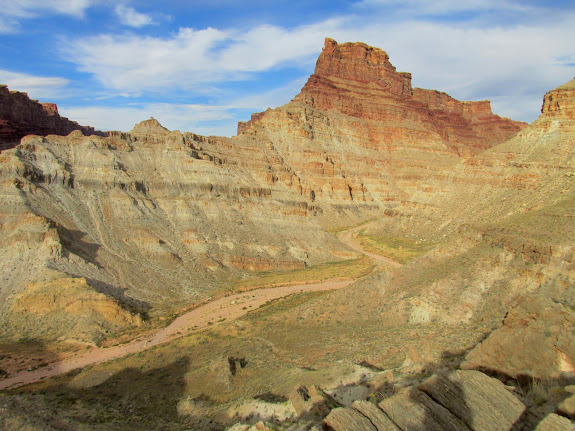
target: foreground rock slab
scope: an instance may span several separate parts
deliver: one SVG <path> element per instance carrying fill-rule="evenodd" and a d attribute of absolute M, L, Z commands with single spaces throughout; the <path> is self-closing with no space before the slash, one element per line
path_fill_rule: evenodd
<path fill-rule="evenodd" d="M 450 430 L 457 431 L 470 430 L 465 424 L 448 410 L 435 402 L 426 393 L 414 388 L 403 390 L 403 391 L 396 395 L 381 402 L 379 406 L 402 430 L 417 431 L 445 431 Z"/>
<path fill-rule="evenodd" d="M 325 418 L 324 425 L 327 430 L 340 431 L 346 430 L 347 431 L 378 431 L 368 418 L 364 416 L 359 412 L 355 410 L 346 408 L 336 408 L 330 412 L 330 414 Z"/>
<path fill-rule="evenodd" d="M 572 422 L 567 419 L 556 414 L 548 414 L 538 425 L 535 429 L 535 431 L 571 431 L 575 430 L 575 426 Z"/>
<path fill-rule="evenodd" d="M 575 314 L 566 307 L 548 298 L 538 295 L 530 295 L 519 298 L 512 304 L 502 326 L 496 330 L 482 343 L 469 353 L 462 367 L 469 369 L 487 369 L 495 371 L 517 378 L 525 374 L 529 375 L 535 378 L 555 378 L 575 373 L 575 365 L 572 358 L 575 358 L 575 337 L 571 330 L 575 323 Z"/>
<path fill-rule="evenodd" d="M 511 429 L 525 411 L 525 406 L 507 390 L 501 382 L 477 371 L 457 371 L 446 375 L 435 375 L 421 385 L 420 389 L 460 419 L 471 429 L 479 431 L 499 431 L 505 429 Z"/>
<path fill-rule="evenodd" d="M 367 401 L 360 400 L 353 403 L 352 407 L 370 420 L 372 424 L 376 427 L 378 431 L 398 431 L 399 427 L 382 411 L 374 404 Z"/>
<path fill-rule="evenodd" d="M 355 401 L 351 408 L 340 408 L 333 410 L 323 422 L 329 430 L 344 431 L 359 429 L 385 431 L 418 431 L 449 430 L 498 431 L 522 429 L 525 425 L 523 418 L 526 408 L 524 404 L 507 390 L 500 381 L 477 371 L 460 370 L 442 375 L 434 375 L 418 387 L 405 388 L 398 393 L 382 401 L 378 406 L 366 401 Z M 555 415 L 547 418 L 539 424 L 542 430 L 550 429 L 556 423 L 560 426 L 572 426 L 568 419 Z"/>

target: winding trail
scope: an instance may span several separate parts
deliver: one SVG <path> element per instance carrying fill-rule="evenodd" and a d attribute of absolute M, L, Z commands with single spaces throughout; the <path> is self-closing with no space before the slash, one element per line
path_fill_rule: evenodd
<path fill-rule="evenodd" d="M 397 268 L 402 266 L 402 264 L 384 256 L 375 254 L 363 249 L 356 239 L 359 233 L 365 226 L 365 224 L 342 232 L 338 236 L 339 240 L 347 245 L 351 248 L 369 257 L 378 262 L 381 262 L 386 264 L 393 268 Z"/>
<path fill-rule="evenodd" d="M 155 334 L 138 339 L 128 343 L 112 347 L 96 348 L 83 354 L 52 363 L 37 370 L 20 372 L 0 381 L 0 390 L 12 389 L 66 373 L 70 371 L 82 368 L 143 351 L 157 345 L 163 344 L 208 326 L 215 326 L 224 322 L 237 319 L 270 301 L 299 293 L 324 291 L 341 289 L 353 283 L 355 279 L 343 280 L 339 279 L 316 283 L 301 284 L 262 288 L 227 296 L 202 304 L 178 317 L 166 327 L 158 330 Z M 402 265 L 388 258 L 374 254 L 362 249 L 355 239 L 363 225 L 343 232 L 338 235 L 339 239 L 351 248 L 362 253 L 375 260 L 396 267 Z"/>

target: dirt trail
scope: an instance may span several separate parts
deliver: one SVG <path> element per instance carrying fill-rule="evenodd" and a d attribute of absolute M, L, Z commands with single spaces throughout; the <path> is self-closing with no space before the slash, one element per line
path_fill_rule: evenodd
<path fill-rule="evenodd" d="M 214 326 L 227 321 L 234 320 L 263 305 L 268 301 L 303 292 L 313 292 L 339 289 L 349 285 L 355 280 L 346 280 L 344 281 L 327 281 L 322 283 L 293 285 L 258 289 L 221 298 L 200 306 L 178 317 L 168 326 L 158 331 L 151 337 L 126 344 L 107 348 L 97 348 L 84 354 L 54 363 L 37 370 L 22 372 L 0 381 L 0 390 L 13 388 L 40 381 L 47 378 L 63 374 L 69 371 L 104 362 L 142 351 L 156 345 L 162 344 L 187 334 L 191 330 L 201 329 L 209 325 Z"/>
<path fill-rule="evenodd" d="M 402 266 L 402 264 L 384 256 L 375 254 L 363 249 L 356 239 L 360 231 L 365 228 L 365 224 L 352 229 L 341 232 L 338 236 L 339 240 L 347 245 L 351 248 L 371 258 L 376 261 L 384 263 L 394 268 Z"/>
<path fill-rule="evenodd" d="M 0 381 L 0 390 L 11 389 L 63 374 L 73 370 L 82 368 L 143 351 L 153 346 L 165 343 L 187 334 L 192 331 L 201 329 L 209 325 L 214 326 L 226 321 L 234 320 L 263 305 L 269 301 L 298 293 L 333 290 L 340 289 L 349 285 L 356 280 L 335 281 L 331 280 L 326 282 L 311 284 L 301 284 L 262 288 L 217 299 L 202 305 L 176 318 L 170 325 L 157 331 L 154 335 L 125 344 L 113 347 L 97 348 L 86 353 L 54 363 L 37 370 L 21 372 Z M 343 232 L 338 235 L 339 239 L 353 249 L 377 261 L 395 267 L 402 265 L 386 257 L 371 253 L 363 249 L 355 240 L 359 232 L 365 226 L 361 226 Z"/>

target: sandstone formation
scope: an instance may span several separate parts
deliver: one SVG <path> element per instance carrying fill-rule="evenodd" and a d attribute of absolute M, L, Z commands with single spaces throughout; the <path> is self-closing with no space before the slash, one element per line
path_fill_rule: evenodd
<path fill-rule="evenodd" d="M 575 303 L 573 254 L 575 250 L 572 214 L 575 207 L 573 174 L 575 166 L 575 122 L 562 111 L 571 109 L 573 90 L 568 90 L 559 110 L 543 112 L 539 119 L 505 142 L 470 158 L 465 158 L 449 170 L 449 187 L 435 194 L 435 206 L 415 209 L 400 204 L 378 220 L 366 226 L 364 234 L 385 241 L 390 235 L 401 235 L 411 239 L 413 244 L 428 244 L 431 250 L 391 273 L 374 275 L 343 291 L 332 293 L 295 311 L 298 319 L 319 315 L 327 322 L 332 315 L 354 327 L 366 327 L 352 347 L 341 346 L 349 354 L 360 351 L 377 359 L 375 365 L 389 367 L 408 363 L 415 367 L 423 367 L 428 363 L 441 363 L 444 352 L 471 348 L 499 326 L 519 296 L 528 293 L 547 298 L 563 311 L 557 317 L 562 319 Z M 548 353 L 540 352 L 529 361 L 538 376 L 549 365 L 551 375 L 560 372 L 556 350 Z M 544 332 L 557 325 L 550 314 L 542 313 L 544 317 L 531 327 Z M 525 367 L 527 355 L 515 365 L 500 364 L 501 369 L 532 375 L 529 369 L 518 370 L 516 366 Z M 383 337 L 390 346 L 373 356 L 373 337 Z M 539 342 L 552 348 L 554 335 L 529 332 Z M 516 353 L 508 357 L 501 352 L 496 361 L 512 359 Z M 564 352 L 569 363 L 575 360 L 573 353 Z M 436 184 L 429 178 L 422 188 Z M 425 336 L 425 343 L 416 340 Z M 570 344 L 569 337 L 561 344 Z M 395 337 L 387 337 L 393 331 Z"/>
<path fill-rule="evenodd" d="M 3 311 L 0 320 L 7 322 L 5 309 L 26 286 L 61 277 L 62 272 L 74 278 L 84 278 L 93 289 L 112 298 L 126 308 L 140 313 L 157 315 L 207 297 L 230 281 L 240 280 L 250 272 L 293 270 L 328 261 L 336 261 L 357 256 L 334 237 L 321 229 L 313 215 L 323 211 L 283 185 L 263 182 L 253 173 L 253 164 L 265 165 L 267 154 L 257 147 L 251 150 L 260 157 L 251 157 L 241 164 L 236 160 L 227 160 L 220 148 L 243 150 L 224 139 L 220 141 L 165 130 L 154 119 L 135 127 L 131 133 L 113 133 L 110 137 L 82 136 L 78 130 L 67 136 L 27 136 L 16 149 L 2 153 L 0 181 L 4 198 L 0 204 L 0 236 L 4 249 L 4 259 L 0 262 L 2 286 L 0 293 Z M 1 326 L 5 335 L 18 333 L 7 324 Z"/>
<path fill-rule="evenodd" d="M 544 118 L 557 116 L 570 119 L 575 119 L 575 77 L 574 79 L 559 87 L 546 93 L 542 108 L 542 113 Z"/>
<path fill-rule="evenodd" d="M 421 385 L 420 389 L 426 393 L 434 400 L 438 402 L 463 421 L 468 428 L 476 430 L 489 430 L 493 431 L 512 428 L 521 417 L 525 409 L 524 405 L 504 387 L 502 383 L 479 372 L 469 371 L 456 371 L 451 373 L 435 375 Z"/>
<path fill-rule="evenodd" d="M 575 419 L 575 395 L 572 395 L 567 398 L 561 402 L 557 408 L 557 411 L 562 415 L 569 418 L 574 419 Z"/>
<path fill-rule="evenodd" d="M 471 155 L 502 142 L 511 137 L 526 125 L 492 115 L 488 102 L 460 102 L 443 93 L 411 88 L 411 74 L 397 72 L 384 51 L 361 43 L 338 43 L 326 38 L 325 47 L 317 62 L 315 73 L 311 76 L 299 95 L 285 106 L 253 115 L 249 122 L 239 124 L 236 142 L 255 141 L 264 142 L 299 176 L 297 186 L 301 195 L 339 207 L 365 207 L 381 210 L 403 203 L 410 207 L 423 208 L 431 204 L 433 193 L 448 187 L 445 172 L 464 156 Z M 419 186 L 429 178 L 435 183 L 426 189 Z M 283 176 L 270 173 L 281 182 Z"/>
<path fill-rule="evenodd" d="M 359 400 L 353 403 L 352 408 L 357 411 L 366 417 L 375 427 L 379 431 L 398 431 L 399 427 L 380 409 L 373 403 L 367 401 Z"/>
<path fill-rule="evenodd" d="M 83 278 L 75 279 L 67 277 L 44 283 L 30 284 L 25 290 L 11 298 L 9 307 L 6 311 L 6 317 L 14 331 L 24 338 L 34 338 L 41 334 L 41 338 L 52 339 L 56 338 L 81 341 L 91 343 L 99 342 L 111 334 L 117 334 L 126 329 L 141 325 L 142 321 L 139 315 L 133 315 L 121 307 L 117 302 L 103 294 L 95 291 Z M 50 325 L 45 325 L 48 320 Z"/>
<path fill-rule="evenodd" d="M 39 103 L 38 101 L 29 99 L 26 93 L 11 91 L 4 85 L 0 85 L 0 151 L 16 146 L 22 137 L 30 134 L 41 135 L 55 134 L 60 135 L 67 135 L 75 130 L 79 130 L 85 135 L 104 135 L 104 133 L 97 131 L 93 127 L 82 126 L 59 115 L 56 103 Z"/>
<path fill-rule="evenodd" d="M 542 421 L 538 425 L 535 429 L 535 431 L 571 431 L 575 430 L 575 426 L 572 422 L 567 419 L 556 414 L 551 413 Z"/>

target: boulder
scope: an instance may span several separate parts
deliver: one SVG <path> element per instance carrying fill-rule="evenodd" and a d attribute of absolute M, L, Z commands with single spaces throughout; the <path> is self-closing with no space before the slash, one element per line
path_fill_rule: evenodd
<path fill-rule="evenodd" d="M 297 416 L 300 416 L 308 414 L 312 414 L 325 415 L 329 410 L 326 404 L 326 400 L 320 389 L 315 386 L 306 387 L 304 386 L 300 386 L 289 395 L 289 400 L 293 406 Z"/>
<path fill-rule="evenodd" d="M 379 406 L 401 429 L 412 431 L 464 431 L 469 429 L 461 420 L 452 414 L 449 410 L 433 401 L 426 393 L 414 388 L 403 390 L 396 395 L 382 401 Z"/>
<path fill-rule="evenodd" d="M 561 402 L 558 407 L 557 410 L 561 415 L 568 417 L 572 419 L 575 419 L 575 395 L 572 395 Z"/>
<path fill-rule="evenodd" d="M 372 424 L 376 427 L 378 431 L 399 431 L 399 429 L 395 423 L 381 410 L 374 404 L 368 401 L 358 400 L 353 403 L 352 407 L 370 420 Z"/>
<path fill-rule="evenodd" d="M 478 431 L 501 431 L 511 429 L 525 411 L 525 406 L 507 390 L 501 382 L 482 373 L 475 371 L 461 371 L 440 375 L 435 375 L 422 384 L 419 388 L 461 420 L 471 429 Z"/>
<path fill-rule="evenodd" d="M 570 421 L 566 418 L 553 413 L 548 415 L 539 423 L 535 429 L 535 431 L 575 431 L 575 425 Z"/>
<path fill-rule="evenodd" d="M 491 333 L 489 337 L 468 354 L 461 368 L 470 369 L 488 369 L 516 378 L 527 375 L 536 378 L 544 379 L 561 377 L 575 372 L 575 334 L 571 331 L 575 324 L 575 314 L 561 304 L 541 295 L 531 294 L 519 298 L 511 306 L 500 328 Z"/>
<path fill-rule="evenodd" d="M 378 431 L 374 426 L 370 420 L 357 411 L 349 408 L 336 408 L 330 412 L 330 413 L 324 420 L 324 428 L 330 431 Z"/>

